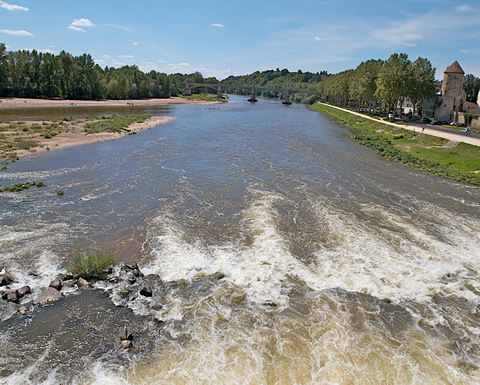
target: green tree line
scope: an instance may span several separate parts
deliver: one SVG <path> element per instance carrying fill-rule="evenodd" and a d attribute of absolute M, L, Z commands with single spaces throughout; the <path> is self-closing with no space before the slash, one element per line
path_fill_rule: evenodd
<path fill-rule="evenodd" d="M 384 105 L 388 110 L 395 109 L 397 105 L 402 105 L 407 98 L 411 101 L 414 107 L 423 100 L 433 98 L 437 92 L 435 81 L 435 70 L 428 59 L 420 57 L 413 62 L 408 59 L 408 55 L 395 53 L 390 56 L 388 60 L 369 60 L 360 64 L 353 70 L 344 71 L 329 77 L 322 83 L 320 89 L 330 101 L 343 106 L 372 109 L 380 104 Z"/>
<path fill-rule="evenodd" d="M 415 112 L 416 106 L 424 100 L 432 99 L 437 91 L 435 76 L 435 70 L 428 59 L 419 57 L 414 61 L 409 60 L 407 55 L 403 53 L 395 53 L 390 56 L 388 60 L 369 60 L 360 64 L 353 70 L 344 71 L 328 77 L 319 85 L 319 89 L 327 98 L 332 103 L 353 108 L 363 108 L 372 109 L 376 106 L 383 105 L 388 111 L 402 105 L 408 98 L 412 103 Z M 480 79 L 471 74 L 465 75 L 464 86 L 468 101 L 476 102 L 478 93 L 480 89 Z"/>
<path fill-rule="evenodd" d="M 121 99 L 164 98 L 175 96 L 180 92 L 179 81 L 188 75 L 168 75 L 154 71 L 147 73 L 140 71 L 137 66 L 126 66 L 119 68 L 101 68 L 89 54 L 74 56 L 63 51 L 58 55 L 33 51 L 7 51 L 3 42 L 0 46 L 0 97 L 63 98 L 81 100 Z"/>

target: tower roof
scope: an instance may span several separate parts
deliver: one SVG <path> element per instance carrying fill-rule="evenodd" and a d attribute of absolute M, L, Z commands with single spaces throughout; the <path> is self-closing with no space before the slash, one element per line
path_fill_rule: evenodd
<path fill-rule="evenodd" d="M 457 61 L 455 61 L 443 72 L 446 73 L 459 73 L 464 74 L 464 72 L 460 66 Z"/>

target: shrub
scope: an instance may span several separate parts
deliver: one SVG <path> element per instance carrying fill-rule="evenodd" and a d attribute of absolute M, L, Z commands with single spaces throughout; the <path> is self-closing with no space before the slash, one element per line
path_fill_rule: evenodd
<path fill-rule="evenodd" d="M 67 264 L 66 267 L 67 272 L 76 277 L 81 277 L 85 279 L 97 278 L 110 267 L 115 264 L 115 255 L 113 250 L 107 250 L 93 251 L 89 250 L 84 252 L 77 250 Z"/>

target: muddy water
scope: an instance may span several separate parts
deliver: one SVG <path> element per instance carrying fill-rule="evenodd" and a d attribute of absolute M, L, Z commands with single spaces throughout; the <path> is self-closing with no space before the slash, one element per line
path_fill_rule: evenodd
<path fill-rule="evenodd" d="M 176 115 L 177 120 L 119 140 L 44 153 L 9 165 L 0 175 L 2 186 L 26 180 L 42 180 L 48 187 L 0 196 L 0 268 L 4 266 L 16 276 L 18 286 L 31 285 L 34 296 L 62 270 L 65 262 L 77 248 L 115 247 L 119 261 L 137 262 L 146 276 L 130 288 L 131 295 L 121 295 L 129 283 L 97 283 L 98 291 L 88 291 L 80 295 L 69 295 L 57 304 L 23 316 L 15 315 L 16 307 L 2 302 L 0 329 L 0 383 L 198 384 L 465 384 L 480 383 L 479 361 L 480 333 L 480 189 L 424 175 L 383 160 L 353 142 L 348 131 L 300 105 L 284 106 L 277 102 L 260 100 L 255 106 L 236 96 L 237 103 L 214 106 L 175 106 L 152 113 Z M 119 351 L 119 332 L 126 324 L 134 334 L 136 353 Z M 143 282 L 151 285 L 154 295 L 150 299 L 137 294 Z"/>

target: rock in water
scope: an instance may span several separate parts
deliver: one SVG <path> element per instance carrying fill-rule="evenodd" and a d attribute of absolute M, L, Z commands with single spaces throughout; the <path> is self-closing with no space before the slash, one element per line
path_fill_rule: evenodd
<path fill-rule="evenodd" d="M 17 310 L 18 313 L 22 315 L 24 315 L 30 310 L 25 306 L 20 306 Z"/>
<path fill-rule="evenodd" d="M 5 297 L 4 297 L 7 301 L 17 303 L 19 303 L 19 298 L 18 291 L 16 290 L 9 290 L 6 292 L 4 292 Z M 2 296 L 3 298 L 3 295 Z"/>
<path fill-rule="evenodd" d="M 0 275 L 0 286 L 7 286 L 14 282 L 14 278 L 8 274 L 4 273 L 3 275 Z"/>
<path fill-rule="evenodd" d="M 16 291 L 18 291 L 19 298 L 21 298 L 28 294 L 31 294 L 32 292 L 30 287 L 28 286 L 24 286 Z"/>
<path fill-rule="evenodd" d="M 124 349 L 129 349 L 133 347 L 133 344 L 131 340 L 123 340 L 121 343 L 121 348 Z"/>
<path fill-rule="evenodd" d="M 80 277 L 77 282 L 78 286 L 81 287 L 91 287 L 91 285 L 88 281 L 83 278 Z"/>
<path fill-rule="evenodd" d="M 122 341 L 129 340 L 133 340 L 133 336 L 132 334 L 128 332 L 127 327 L 125 326 L 120 336 L 120 338 Z"/>
<path fill-rule="evenodd" d="M 53 288 L 59 291 L 60 290 L 62 289 L 63 285 L 62 281 L 59 279 L 55 279 L 50 283 L 49 287 Z"/>
<path fill-rule="evenodd" d="M 152 297 L 152 290 L 150 286 L 146 285 L 140 290 L 140 294 L 143 296 L 150 297 Z"/>
<path fill-rule="evenodd" d="M 139 270 L 138 264 L 136 263 L 132 263 L 134 264 L 125 264 L 125 267 L 131 270 Z"/>
<path fill-rule="evenodd" d="M 52 287 L 48 287 L 50 288 L 45 289 L 36 300 L 35 303 L 44 305 L 45 304 L 51 304 L 64 297 L 63 293 L 62 293 L 54 288 Z"/>

